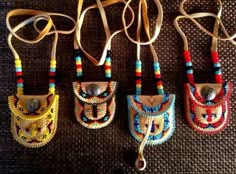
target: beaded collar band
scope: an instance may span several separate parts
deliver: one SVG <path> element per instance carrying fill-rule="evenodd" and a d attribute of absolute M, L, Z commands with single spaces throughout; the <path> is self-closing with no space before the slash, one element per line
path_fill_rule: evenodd
<path fill-rule="evenodd" d="M 236 36 L 229 36 L 222 23 L 220 18 L 222 11 L 222 5 L 219 0 L 220 7 L 217 15 L 210 13 L 203 12 L 201 13 L 187 14 L 184 9 L 184 3 L 187 1 L 185 0 L 181 2 L 180 8 L 180 12 L 184 15 L 176 18 L 174 23 L 176 28 L 182 37 L 184 42 L 184 55 L 185 65 L 188 83 L 185 84 L 185 112 L 186 118 L 190 126 L 195 130 L 200 133 L 209 134 L 213 134 L 217 133 L 225 128 L 229 120 L 230 112 L 230 98 L 232 91 L 232 82 L 224 82 L 222 78 L 221 71 L 217 49 L 217 40 L 230 40 L 234 45 L 235 43 L 233 40 Z M 213 37 L 212 42 L 211 53 L 211 57 L 214 69 L 215 77 L 215 83 L 206 83 L 196 84 L 194 80 L 191 57 L 188 47 L 188 42 L 186 36 L 180 28 L 178 20 L 186 18 L 189 19 L 192 21 L 204 32 Z M 206 16 L 210 16 L 216 18 L 214 29 L 213 34 L 207 30 L 194 19 L 197 18 L 208 17 Z M 223 31 L 227 38 L 222 38 L 218 36 L 218 31 L 219 25 L 222 27 Z"/>
<path fill-rule="evenodd" d="M 104 127 L 111 123 L 114 117 L 116 108 L 116 92 L 118 83 L 111 80 L 112 76 L 111 69 L 111 41 L 114 36 L 119 33 L 123 31 L 122 29 L 115 31 L 112 35 L 110 32 L 104 7 L 106 7 L 117 3 L 121 3 L 125 4 L 125 1 L 121 0 L 108 0 L 101 2 L 98 0 L 96 4 L 88 7 L 81 13 L 83 2 L 84 1 L 80 0 L 78 6 L 78 17 L 76 34 L 75 41 L 75 55 L 76 71 L 77 81 L 73 83 L 73 87 L 75 96 L 75 115 L 78 122 L 82 125 L 88 128 L 92 129 L 96 129 Z M 106 43 L 104 47 L 103 53 L 99 61 L 91 55 L 82 47 L 81 40 L 81 30 L 85 15 L 89 10 L 97 8 L 99 10 L 103 24 L 106 36 Z M 82 60 L 83 56 L 84 57 L 88 58 L 94 65 L 99 66 L 105 63 L 104 67 L 105 71 L 105 81 L 101 82 L 83 82 L 82 77 L 83 79 Z M 129 7 L 132 17 L 134 16 L 133 11 Z"/>
<path fill-rule="evenodd" d="M 158 36 L 161 28 L 163 17 L 163 12 L 162 7 L 159 0 L 154 0 L 158 10 L 158 14 L 156 22 L 156 26 L 154 34 L 151 39 L 149 28 L 149 24 L 147 2 L 143 0 L 139 1 L 138 15 L 137 36 L 137 40 L 132 39 L 125 28 L 125 32 L 129 40 L 137 45 L 136 75 L 136 95 L 128 95 L 127 98 L 128 102 L 128 106 L 129 128 L 132 136 L 140 143 L 137 160 L 136 159 L 135 165 L 136 169 L 140 171 L 144 170 L 146 166 L 146 161 L 144 158 L 143 152 L 145 145 L 156 145 L 161 144 L 169 139 L 173 133 L 175 128 L 175 110 L 174 112 L 175 94 L 168 94 L 164 93 L 161 77 L 160 68 L 157 55 L 155 50 L 152 44 Z M 141 95 L 142 85 L 142 63 L 140 57 L 140 53 L 141 45 L 149 45 L 151 52 L 153 56 L 153 67 L 157 90 L 157 95 Z M 148 41 L 146 42 L 141 42 L 140 39 L 142 22 L 143 22 L 145 31 Z M 126 5 L 123 12 L 123 23 L 125 27 L 126 25 L 124 17 L 126 11 L 126 7 L 130 4 L 132 0 L 129 0 Z"/>
<path fill-rule="evenodd" d="M 52 13 L 34 10 L 22 9 L 17 9 L 9 12 L 6 19 L 8 30 L 9 28 L 10 33 L 8 37 L 8 44 L 15 58 L 15 62 L 17 81 L 17 94 L 9 97 L 8 99 L 9 103 L 9 107 L 11 111 L 11 130 L 15 140 L 24 146 L 32 148 L 35 148 L 43 146 L 51 140 L 55 134 L 57 127 L 58 114 L 59 96 L 55 94 L 55 83 L 56 61 L 56 50 L 58 38 L 58 33 L 65 34 L 69 34 L 73 32 L 75 28 L 69 31 L 56 30 L 56 27 L 52 20 L 51 16 L 62 16 L 72 20 L 74 24 L 74 19 L 66 15 L 56 13 Z M 50 34 L 54 34 L 55 36 L 52 49 L 50 65 L 49 80 L 49 93 L 45 95 L 24 95 L 23 86 L 23 80 L 22 65 L 20 57 L 16 51 L 12 44 L 12 38 L 13 36 L 23 42 L 32 44 L 41 41 L 45 36 Z M 38 36 L 33 40 L 28 40 L 23 38 L 19 36 L 16 32 L 30 23 L 33 23 L 35 29 L 38 33 Z M 33 16 L 20 23 L 16 26 L 12 28 L 9 21 L 12 16 L 22 16 L 20 15 L 29 16 Z M 42 20 L 47 21 L 47 23 L 42 31 L 37 28 L 37 23 Z"/>

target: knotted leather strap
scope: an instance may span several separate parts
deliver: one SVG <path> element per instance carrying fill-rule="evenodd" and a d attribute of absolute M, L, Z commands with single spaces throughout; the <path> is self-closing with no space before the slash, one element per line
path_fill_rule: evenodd
<path fill-rule="evenodd" d="M 115 36 L 124 30 L 123 28 L 116 31 L 112 34 L 111 34 L 107 20 L 106 14 L 104 8 L 105 7 L 118 3 L 121 3 L 126 4 L 125 0 L 106 0 L 101 2 L 100 0 L 96 0 L 97 3 L 88 7 L 81 13 L 83 2 L 83 0 L 79 0 L 78 7 L 77 18 L 77 22 L 75 40 L 74 45 L 75 49 L 81 49 L 83 53 L 94 65 L 99 66 L 104 64 L 106 58 L 107 52 L 108 51 L 111 49 L 111 42 L 114 37 Z M 102 54 L 99 60 L 98 60 L 84 49 L 81 42 L 81 31 L 86 13 L 90 10 L 93 9 L 95 9 L 98 8 L 101 16 L 102 21 L 106 36 L 105 46 L 104 46 Z M 129 9 L 132 18 L 129 24 L 129 25 L 126 26 L 125 29 L 129 28 L 132 24 L 134 19 L 134 13 L 131 7 L 129 6 L 126 7 Z"/>
<path fill-rule="evenodd" d="M 16 9 L 11 11 L 7 14 L 6 21 L 7 28 L 9 29 L 10 33 L 8 37 L 8 44 L 15 58 L 16 69 L 16 73 L 19 78 L 18 77 L 17 84 L 17 94 L 23 94 L 23 86 L 22 69 L 21 60 L 19 55 L 12 44 L 12 38 L 13 36 L 21 41 L 25 43 L 32 44 L 40 42 L 44 37 L 48 35 L 55 34 L 55 35 L 51 52 L 50 74 L 54 74 L 52 75 L 55 76 L 56 64 L 56 53 L 58 38 L 58 34 L 71 34 L 75 29 L 75 22 L 73 18 L 67 15 L 56 13 L 47 12 L 35 10 L 25 9 Z M 72 21 L 74 25 L 72 29 L 68 30 L 57 30 L 56 26 L 53 21 L 51 17 L 52 16 L 59 16 L 64 17 Z M 38 34 L 35 38 L 31 40 L 23 38 L 17 34 L 17 31 L 31 23 L 33 23 L 33 25 Z M 10 18 L 14 16 L 24 16 L 32 16 L 21 22 L 13 28 L 10 24 Z M 54 94 L 55 88 L 55 83 L 50 76 L 49 91 Z M 37 27 L 37 23 L 42 20 L 47 21 L 47 23 L 41 31 Z M 52 72 L 51 70 L 52 68 L 53 70 Z"/>

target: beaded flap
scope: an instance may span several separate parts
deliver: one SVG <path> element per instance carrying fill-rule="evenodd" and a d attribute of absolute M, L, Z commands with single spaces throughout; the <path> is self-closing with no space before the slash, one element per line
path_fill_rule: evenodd
<path fill-rule="evenodd" d="M 216 133 L 224 129 L 228 123 L 230 112 L 230 98 L 232 90 L 232 83 L 226 83 L 221 84 L 212 84 L 208 83 L 200 84 L 191 84 L 189 83 L 185 84 L 185 108 L 186 116 L 187 120 L 192 128 L 197 131 L 201 133 L 210 134 Z"/>
<path fill-rule="evenodd" d="M 175 95 L 171 94 L 166 94 L 162 95 L 155 95 L 151 96 L 139 95 L 133 95 L 127 96 L 128 101 L 129 123 L 129 128 L 132 135 L 137 141 L 141 142 L 145 136 L 147 130 L 149 118 L 153 118 L 151 131 L 147 141 L 147 144 L 153 145 L 160 144 L 164 142 L 170 138 L 173 133 L 175 128 L 174 107 L 175 99 Z"/>
<path fill-rule="evenodd" d="M 116 107 L 115 96 L 117 88 L 118 83 L 113 81 L 109 81 L 111 82 L 74 82 L 73 85 L 75 96 L 75 114 L 77 121 L 87 128 L 95 129 L 104 127 L 106 126 L 113 120 L 115 112 Z"/>
<path fill-rule="evenodd" d="M 9 96 L 8 101 L 9 99 L 9 107 L 11 111 L 11 130 L 14 138 L 21 144 L 27 147 L 33 148 L 37 148 L 42 146 L 48 143 L 52 139 L 55 134 L 57 127 L 58 111 L 59 99 L 59 95 L 49 94 L 47 95 L 32 96 L 30 95 L 21 95 Z"/>

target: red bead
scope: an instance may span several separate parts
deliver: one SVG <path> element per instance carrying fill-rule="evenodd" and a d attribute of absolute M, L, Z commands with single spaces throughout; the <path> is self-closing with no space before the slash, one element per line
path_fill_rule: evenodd
<path fill-rule="evenodd" d="M 136 77 L 141 77 L 141 72 L 136 72 Z"/>
<path fill-rule="evenodd" d="M 50 84 L 51 83 L 55 83 L 55 79 L 49 79 Z"/>
<path fill-rule="evenodd" d="M 211 56 L 212 54 L 212 61 L 214 64 L 219 62 L 218 52 L 212 52 Z"/>
<path fill-rule="evenodd" d="M 183 54 L 184 54 L 185 63 L 186 62 L 191 62 L 191 60 L 190 51 L 186 50 L 186 52 L 185 50 Z"/>
<path fill-rule="evenodd" d="M 55 76 L 57 74 L 54 72 L 49 72 L 49 76 Z"/>
<path fill-rule="evenodd" d="M 22 78 L 18 79 L 17 78 L 17 83 L 23 83 L 24 82 Z"/>
<path fill-rule="evenodd" d="M 187 74 L 188 81 L 191 83 L 194 83 L 194 79 L 193 74 Z"/>
<path fill-rule="evenodd" d="M 161 78 L 161 74 L 155 74 L 155 78 Z"/>
<path fill-rule="evenodd" d="M 83 66 L 81 64 L 77 64 L 76 67 L 78 69 L 79 69 Z"/>
<path fill-rule="evenodd" d="M 141 84 L 141 80 L 139 79 L 140 80 L 136 80 L 136 84 Z"/>
<path fill-rule="evenodd" d="M 16 72 L 16 76 L 22 76 L 22 72 Z"/>
<path fill-rule="evenodd" d="M 215 79 L 217 83 L 222 83 L 223 82 L 222 77 L 222 75 L 215 75 Z"/>
<path fill-rule="evenodd" d="M 105 65 L 105 70 L 111 69 L 111 66 Z"/>
<path fill-rule="evenodd" d="M 158 81 L 157 83 L 156 81 L 156 85 L 159 85 L 157 86 L 162 85 L 162 81 Z"/>

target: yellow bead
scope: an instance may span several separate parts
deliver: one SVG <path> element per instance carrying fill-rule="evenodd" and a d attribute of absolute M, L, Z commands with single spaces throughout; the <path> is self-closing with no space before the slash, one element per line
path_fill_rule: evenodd
<path fill-rule="evenodd" d="M 160 70 L 155 70 L 155 74 L 160 74 Z"/>
<path fill-rule="evenodd" d="M 77 60 L 76 62 L 77 66 L 79 64 L 81 64 L 81 60 Z"/>
<path fill-rule="evenodd" d="M 163 89 L 163 86 L 161 85 L 157 85 L 158 89 Z"/>
<path fill-rule="evenodd" d="M 141 69 L 137 68 L 136 67 L 136 72 L 141 72 Z"/>
<path fill-rule="evenodd" d="M 75 72 L 82 72 L 82 69 L 80 68 L 75 70 L 77 71 Z"/>
<path fill-rule="evenodd" d="M 54 94 L 55 92 L 55 88 L 51 87 L 53 88 L 49 88 L 49 92 L 50 92 Z"/>
<path fill-rule="evenodd" d="M 111 73 L 111 70 L 110 69 L 106 69 L 105 72 L 105 73 L 109 74 L 107 73 Z"/>
<path fill-rule="evenodd" d="M 17 88 L 17 94 L 22 95 L 23 95 L 23 88 Z"/>
<path fill-rule="evenodd" d="M 50 63 L 52 65 L 56 65 L 56 60 L 51 60 Z"/>
<path fill-rule="evenodd" d="M 138 88 L 141 88 L 143 86 L 140 84 L 136 84 L 137 89 Z"/>

